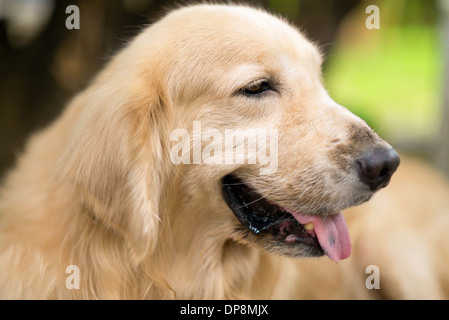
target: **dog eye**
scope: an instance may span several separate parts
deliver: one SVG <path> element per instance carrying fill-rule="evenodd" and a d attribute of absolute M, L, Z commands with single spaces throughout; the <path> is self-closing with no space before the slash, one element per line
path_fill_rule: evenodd
<path fill-rule="evenodd" d="M 253 96 L 258 95 L 266 91 L 271 89 L 270 83 L 266 80 L 261 80 L 252 83 L 243 89 L 243 93 L 246 95 Z"/>

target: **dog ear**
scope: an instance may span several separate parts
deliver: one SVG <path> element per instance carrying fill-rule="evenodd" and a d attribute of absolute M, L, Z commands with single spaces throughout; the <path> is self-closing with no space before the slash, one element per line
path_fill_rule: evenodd
<path fill-rule="evenodd" d="M 126 239 L 135 260 L 139 261 L 146 255 L 152 252 L 156 246 L 161 218 L 159 202 L 165 178 L 164 163 L 166 168 L 168 157 L 168 111 L 162 97 L 157 90 L 145 81 L 125 83 L 108 79 L 101 85 L 94 85 L 75 99 L 69 107 L 74 109 L 81 108 L 82 112 L 69 139 L 65 152 L 58 167 L 58 172 L 63 179 L 73 184 L 75 192 L 80 195 L 80 205 L 109 227 L 122 233 Z M 100 78 L 96 83 L 102 82 Z"/>

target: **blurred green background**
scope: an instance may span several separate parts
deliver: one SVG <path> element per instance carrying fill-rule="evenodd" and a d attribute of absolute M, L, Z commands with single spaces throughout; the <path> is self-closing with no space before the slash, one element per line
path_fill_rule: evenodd
<path fill-rule="evenodd" d="M 356 27 L 367 16 L 361 9 L 349 16 L 340 30 L 336 45 L 329 58 L 325 74 L 327 87 L 334 99 L 365 119 L 370 125 L 389 140 L 403 148 L 422 153 L 430 152 L 434 140 L 438 137 L 441 124 L 443 96 L 445 87 L 444 80 L 442 36 L 437 22 L 437 8 L 432 1 L 407 0 L 409 1 L 384 1 L 379 5 L 381 19 L 380 30 L 371 30 Z M 374 1 L 363 1 L 360 6 L 365 7 Z"/>
<path fill-rule="evenodd" d="M 325 85 L 333 99 L 345 106 L 364 119 L 400 152 L 418 155 L 435 165 L 449 176 L 449 107 L 448 88 L 449 0 L 396 0 L 392 1 L 336 0 L 265 0 L 261 1 L 239 1 L 262 7 L 285 16 L 300 28 L 323 49 L 326 59 L 323 69 Z M 178 1 L 138 0 L 82 0 L 78 1 L 50 0 L 0 0 L 0 145 L 0 175 L 12 165 L 16 154 L 22 149 L 28 135 L 51 122 L 60 112 L 71 96 L 86 86 L 91 78 L 124 43 L 138 33 L 141 27 L 160 17 Z M 65 28 L 66 7 L 74 3 L 80 7 L 81 27 L 78 31 Z M 364 12 L 369 5 L 377 5 L 379 9 L 380 29 L 368 29 L 364 23 L 371 14 Z"/>

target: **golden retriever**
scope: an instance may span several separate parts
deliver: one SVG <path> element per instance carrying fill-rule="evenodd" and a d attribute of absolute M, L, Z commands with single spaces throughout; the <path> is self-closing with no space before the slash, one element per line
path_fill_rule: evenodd
<path fill-rule="evenodd" d="M 145 30 L 116 55 L 86 89 L 74 98 L 60 117 L 50 126 L 32 137 L 17 165 L 8 175 L 1 191 L 0 212 L 0 297 L 5 298 L 83 299 L 187 299 L 376 298 L 441 297 L 445 294 L 443 282 L 448 280 L 443 259 L 448 253 L 446 231 L 448 215 L 438 214 L 439 220 L 429 213 L 439 210 L 447 211 L 447 186 L 431 174 L 419 176 L 420 168 L 410 168 L 418 175 L 413 183 L 394 181 L 396 194 L 380 193 L 377 210 L 363 207 L 364 214 L 348 214 L 349 232 L 341 210 L 363 203 L 388 184 L 399 163 L 398 154 L 361 120 L 329 97 L 322 84 L 320 69 L 322 59 L 319 50 L 292 25 L 263 11 L 243 6 L 221 5 L 195 5 L 175 10 Z M 410 214 L 418 209 L 414 203 L 425 191 L 411 191 L 418 182 L 421 188 L 432 188 L 439 182 L 442 195 L 432 194 L 439 203 L 420 203 L 430 216 Z M 380 288 L 368 289 L 366 283 L 368 265 L 376 265 L 381 273 Z"/>

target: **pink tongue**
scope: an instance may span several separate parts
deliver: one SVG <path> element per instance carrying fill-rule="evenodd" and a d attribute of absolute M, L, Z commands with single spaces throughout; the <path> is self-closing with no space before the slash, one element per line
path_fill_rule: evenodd
<path fill-rule="evenodd" d="M 336 214 L 325 216 L 307 215 L 295 212 L 289 212 L 294 216 L 297 221 L 303 225 L 310 223 L 313 223 L 315 232 L 321 247 L 331 260 L 337 263 L 338 261 L 349 257 L 351 250 L 351 244 L 350 237 L 346 223 L 342 213 L 341 212 Z"/>

